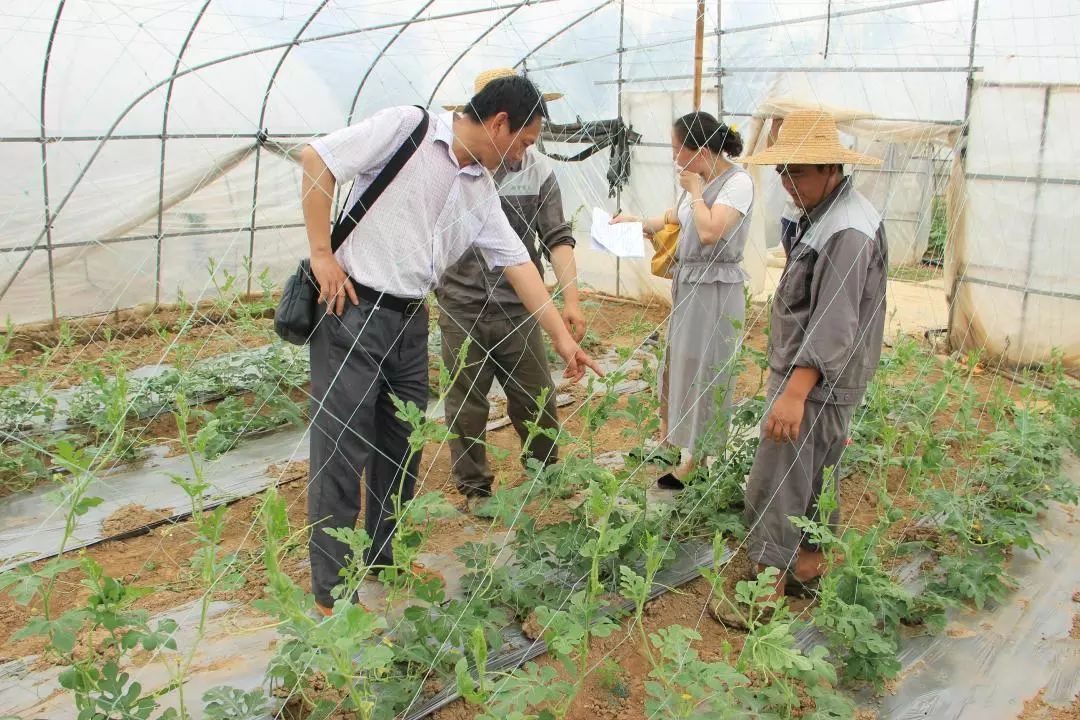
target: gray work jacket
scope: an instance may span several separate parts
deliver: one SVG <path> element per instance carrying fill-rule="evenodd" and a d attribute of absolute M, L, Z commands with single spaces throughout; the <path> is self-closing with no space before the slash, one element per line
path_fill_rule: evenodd
<path fill-rule="evenodd" d="M 800 220 L 798 231 L 788 251 L 786 265 L 773 299 L 768 358 L 774 386 L 785 381 L 795 367 L 812 367 L 820 371 L 821 378 L 808 397 L 815 401 L 848 405 L 859 404 L 880 360 L 886 314 L 887 248 L 883 223 L 877 210 L 845 180 L 833 193 Z"/>
<path fill-rule="evenodd" d="M 561 245 L 575 246 L 576 242 L 564 214 L 560 189 L 550 162 L 534 150 L 529 150 L 520 171 L 512 172 L 501 170 L 495 175 L 503 210 L 542 275 L 541 257 L 549 257 L 552 249 Z M 493 314 L 499 317 L 519 317 L 529 314 L 500 268 L 491 271 L 480 252 L 470 248 L 461 258 L 444 273 L 436 293 L 439 304 L 453 314 L 478 315 Z"/>

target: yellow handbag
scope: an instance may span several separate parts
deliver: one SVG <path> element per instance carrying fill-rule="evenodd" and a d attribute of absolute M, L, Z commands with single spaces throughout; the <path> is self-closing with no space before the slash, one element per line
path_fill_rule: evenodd
<path fill-rule="evenodd" d="M 681 228 L 680 224 L 666 223 L 663 228 L 655 233 L 651 239 L 654 250 L 654 254 L 651 261 L 651 273 L 659 277 L 669 279 L 673 278 L 673 268 L 679 235 Z"/>

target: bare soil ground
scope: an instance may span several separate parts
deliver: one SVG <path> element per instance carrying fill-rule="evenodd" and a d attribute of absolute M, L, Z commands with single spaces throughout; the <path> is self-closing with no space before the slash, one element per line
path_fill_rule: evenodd
<path fill-rule="evenodd" d="M 107 574 L 138 585 L 156 589 L 136 602 L 135 607 L 154 612 L 168 611 L 203 593 L 191 566 L 195 530 L 190 520 L 158 527 L 147 534 L 120 541 L 101 543 L 82 552 L 102 565 Z M 621 631 L 594 643 L 590 661 L 595 668 L 604 663 L 618 672 L 592 672 L 575 700 L 569 717 L 573 720 L 644 717 L 645 689 L 650 664 L 642 650 L 640 630 L 624 625 Z M 64 348 L 43 362 L 43 352 L 28 345 L 0 375 L 0 384 L 17 381 L 25 368 L 41 366 L 57 385 L 77 381 L 76 362 L 119 356 L 132 367 L 165 358 L 177 340 L 131 327 L 107 343 L 92 338 L 87 344 Z M 733 661 L 742 647 L 743 634 L 726 629 L 708 616 L 709 584 L 699 579 L 664 595 L 645 609 L 645 636 L 667 625 L 680 624 L 696 628 L 703 638 L 696 646 L 703 659 Z M 584 303 L 590 330 L 601 342 L 597 349 L 639 347 L 652 330 L 662 329 L 670 308 L 659 302 L 644 306 L 590 294 Z M 225 515 L 226 530 L 220 549 L 242 558 L 246 584 L 238 590 L 220 594 L 220 598 L 246 601 L 261 596 L 264 580 L 258 557 L 260 540 L 256 517 L 262 498 L 259 494 L 229 505 Z M 287 562 L 287 571 L 305 588 L 310 582 L 301 530 L 306 524 L 307 462 L 298 462 L 270 470 L 282 476 L 278 489 L 285 500 L 298 541 Z M 267 341 L 267 320 L 256 320 L 254 330 L 237 331 L 234 325 L 207 323 L 186 331 L 180 342 L 192 346 L 203 357 Z M 864 529 L 880 518 L 879 488 L 869 479 L 857 473 L 844 481 L 841 524 Z M 13 642 L 10 636 L 27 622 L 31 613 L 0 593 L 0 660 L 39 653 L 43 646 L 37 637 Z M 452 503 L 462 504 L 451 474 L 449 449 L 445 446 L 428 446 L 424 451 L 418 493 L 442 491 Z M 517 456 L 520 441 L 510 426 L 489 433 L 488 441 L 506 452 L 506 458 L 492 463 L 498 485 L 514 485 L 524 478 Z M 461 515 L 441 522 L 427 551 L 445 554 L 474 537 L 464 529 L 470 521 Z M 56 613 L 81 605 L 89 593 L 74 570 L 60 576 L 53 609 Z M 598 452 L 631 449 L 633 431 L 623 420 L 605 423 L 596 436 Z M 903 468 L 895 468 L 884 477 L 885 491 L 899 508 L 910 511 L 918 505 Z M 1064 720 L 1079 717 L 1076 703 L 1066 711 L 1045 706 L 1039 695 L 1025 705 L 1023 720 Z M 766 346 L 764 309 L 755 305 L 747 319 L 746 345 L 763 352 Z M 153 513 L 130 505 L 105 521 L 116 530 L 145 523 Z M 582 431 L 581 405 L 585 392 L 575 387 L 573 404 L 559 411 L 567 430 L 577 436 Z M 736 400 L 760 391 L 762 375 L 752 366 L 736 379 Z M 1009 382 L 989 373 L 971 378 L 980 398 L 989 399 L 995 385 Z M 476 711 L 459 701 L 434 715 L 442 720 L 472 718 Z M 567 507 L 545 508 L 541 523 L 554 522 L 569 515 Z M 896 377 L 896 381 L 934 382 L 940 373 L 911 370 L 923 375 Z M 733 580 L 748 572 L 748 563 L 737 558 L 727 570 Z M 174 437 L 163 423 L 150 429 L 155 439 Z M 924 530 L 900 523 L 892 532 L 916 535 Z M 961 484 L 965 468 L 961 460 L 954 481 Z M 149 316 L 129 319 L 137 325 L 147 326 Z M 794 604 L 796 611 L 809 611 L 806 600 Z M 983 412 L 978 423 L 989 428 L 990 419 Z M 1074 620 L 1073 637 L 1078 633 L 1078 622 Z"/>

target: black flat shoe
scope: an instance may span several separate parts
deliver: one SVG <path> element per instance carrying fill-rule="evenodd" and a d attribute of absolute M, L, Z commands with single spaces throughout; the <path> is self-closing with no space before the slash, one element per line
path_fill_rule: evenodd
<path fill-rule="evenodd" d="M 683 490 L 685 487 L 684 483 L 671 473 L 666 473 L 657 479 L 657 485 L 661 488 L 671 490 Z"/>
<path fill-rule="evenodd" d="M 681 462 L 681 451 L 676 448 L 669 448 L 657 447 L 650 451 L 642 452 L 638 450 L 631 450 L 626 453 L 627 458 L 632 461 L 642 463 L 649 463 L 664 467 L 675 467 Z"/>

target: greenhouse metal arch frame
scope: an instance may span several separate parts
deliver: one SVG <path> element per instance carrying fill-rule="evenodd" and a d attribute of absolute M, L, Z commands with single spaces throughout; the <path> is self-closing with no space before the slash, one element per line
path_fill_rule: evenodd
<path fill-rule="evenodd" d="M 295 47 L 390 29 L 396 30 L 371 61 L 357 85 L 345 121 L 352 121 L 360 96 L 373 70 L 398 39 L 413 25 L 480 14 L 504 13 L 462 52 L 456 56 L 439 79 L 429 97 L 429 106 L 447 78 L 478 42 L 524 7 L 552 3 L 556 0 L 529 0 L 427 15 L 436 0 L 425 0 L 408 19 L 364 26 L 307 37 L 303 35 L 330 2 L 321 0 L 289 41 L 272 43 L 182 68 L 183 59 L 212 1 L 206 0 L 200 6 L 182 42 L 169 75 L 145 89 L 125 106 L 102 136 L 50 136 L 45 128 L 50 61 L 67 0 L 59 0 L 47 41 L 42 69 L 38 118 L 39 136 L 0 137 L 0 143 L 37 142 L 41 149 L 43 201 L 43 227 L 31 244 L 0 249 L 0 253 L 19 252 L 25 253 L 0 288 L 2 300 L 33 255 L 44 248 L 48 264 L 49 299 L 52 321 L 59 320 L 53 259 L 56 249 L 92 245 L 101 245 L 150 239 L 154 241 L 154 304 L 161 300 L 162 245 L 165 239 L 190 234 L 164 231 L 166 148 L 169 138 L 202 139 L 251 138 L 255 164 L 251 213 L 246 227 L 206 228 L 200 234 L 248 233 L 248 257 L 254 256 L 256 231 L 304 227 L 300 222 L 257 227 L 259 173 L 263 146 L 273 142 L 279 152 L 286 151 L 274 141 L 309 138 L 311 133 L 268 134 L 262 127 L 275 80 Z M 52 227 L 109 140 L 148 140 L 160 140 L 155 234 L 74 241 L 55 243 Z M 169 134 L 173 90 L 178 79 L 233 60 L 281 50 L 267 81 L 260 106 L 258 126 L 251 132 Z M 617 84 L 620 98 L 625 84 L 650 78 L 625 78 L 622 60 L 624 53 L 680 43 L 684 38 L 624 48 L 623 38 L 625 0 L 603 0 L 526 52 L 514 66 L 529 71 L 527 61 L 539 50 L 605 8 L 619 6 L 619 47 L 603 55 L 531 69 L 549 70 L 618 55 L 618 77 L 610 82 Z M 911 0 L 733 28 L 723 28 L 720 1 L 716 7 L 718 25 L 710 31 L 717 39 L 715 76 L 718 90 L 725 73 L 720 40 L 723 35 L 794 24 L 834 20 L 844 17 L 934 3 L 943 0 Z M 57 189 L 49 184 L 48 144 L 57 142 L 97 142 L 93 152 L 59 200 L 53 203 Z M 165 87 L 165 100 L 160 134 L 119 134 L 115 131 L 128 114 L 155 91 Z M 947 68 L 968 73 L 969 94 L 973 82 L 975 37 L 979 0 L 973 0 L 971 51 L 967 68 Z M 723 92 L 718 92 L 717 111 L 723 113 Z M 938 71 L 942 68 L 924 68 L 928 71 Z M 249 276 L 247 291 L 252 290 Z"/>
<path fill-rule="evenodd" d="M 374 68 L 401 36 L 415 24 L 507 10 L 502 17 L 453 60 L 437 83 L 428 101 L 429 105 L 446 79 L 477 42 L 523 7 L 551 3 L 556 0 L 530 0 L 488 7 L 423 16 L 436 0 L 426 0 L 408 20 L 373 25 L 307 38 L 301 37 L 331 0 L 322 0 L 289 42 L 272 44 L 225 56 L 181 70 L 183 58 L 212 0 L 206 0 L 199 9 L 181 45 L 169 76 L 145 89 L 123 109 L 103 136 L 50 136 L 46 131 L 48 76 L 52 51 L 67 0 L 60 0 L 52 22 L 42 69 L 39 114 L 39 135 L 35 137 L 0 137 L 0 143 L 19 142 L 37 142 L 41 148 L 44 205 L 42 230 L 30 245 L 0 248 L 0 252 L 25 252 L 23 257 L 0 289 L 0 299 L 4 296 L 44 240 L 48 260 L 50 308 L 53 322 L 58 320 L 52 253 L 59 248 L 149 239 L 142 236 L 113 238 L 54 244 L 51 231 L 54 223 L 106 144 L 111 140 L 160 139 L 161 147 L 158 174 L 157 228 L 155 260 L 155 303 L 160 302 L 161 248 L 164 238 L 184 235 L 163 232 L 166 142 L 170 137 L 210 139 L 243 137 L 244 133 L 211 133 L 170 135 L 168 131 L 172 96 L 176 80 L 210 67 L 249 56 L 283 50 L 267 82 L 260 107 L 258 128 L 248 136 L 254 139 L 255 173 L 252 194 L 251 220 L 247 228 L 212 228 L 207 233 L 249 232 L 249 257 L 254 253 L 254 237 L 257 230 L 256 221 L 259 167 L 262 147 L 271 139 L 307 138 L 310 134 L 267 134 L 262 127 L 275 79 L 294 47 L 392 28 L 397 30 L 368 65 L 355 90 L 345 123 L 351 123 L 361 94 Z M 97 146 L 80 172 L 54 208 L 50 196 L 47 147 L 51 142 L 97 142 Z M 167 88 L 160 135 L 134 134 L 116 134 L 117 127 L 138 104 L 162 87 Z M 519 68 L 537 51 L 599 11 L 613 4 L 616 0 L 605 0 L 566 25 L 527 52 L 514 66 Z M 270 228 L 303 227 L 302 222 L 289 226 L 275 225 Z"/>

